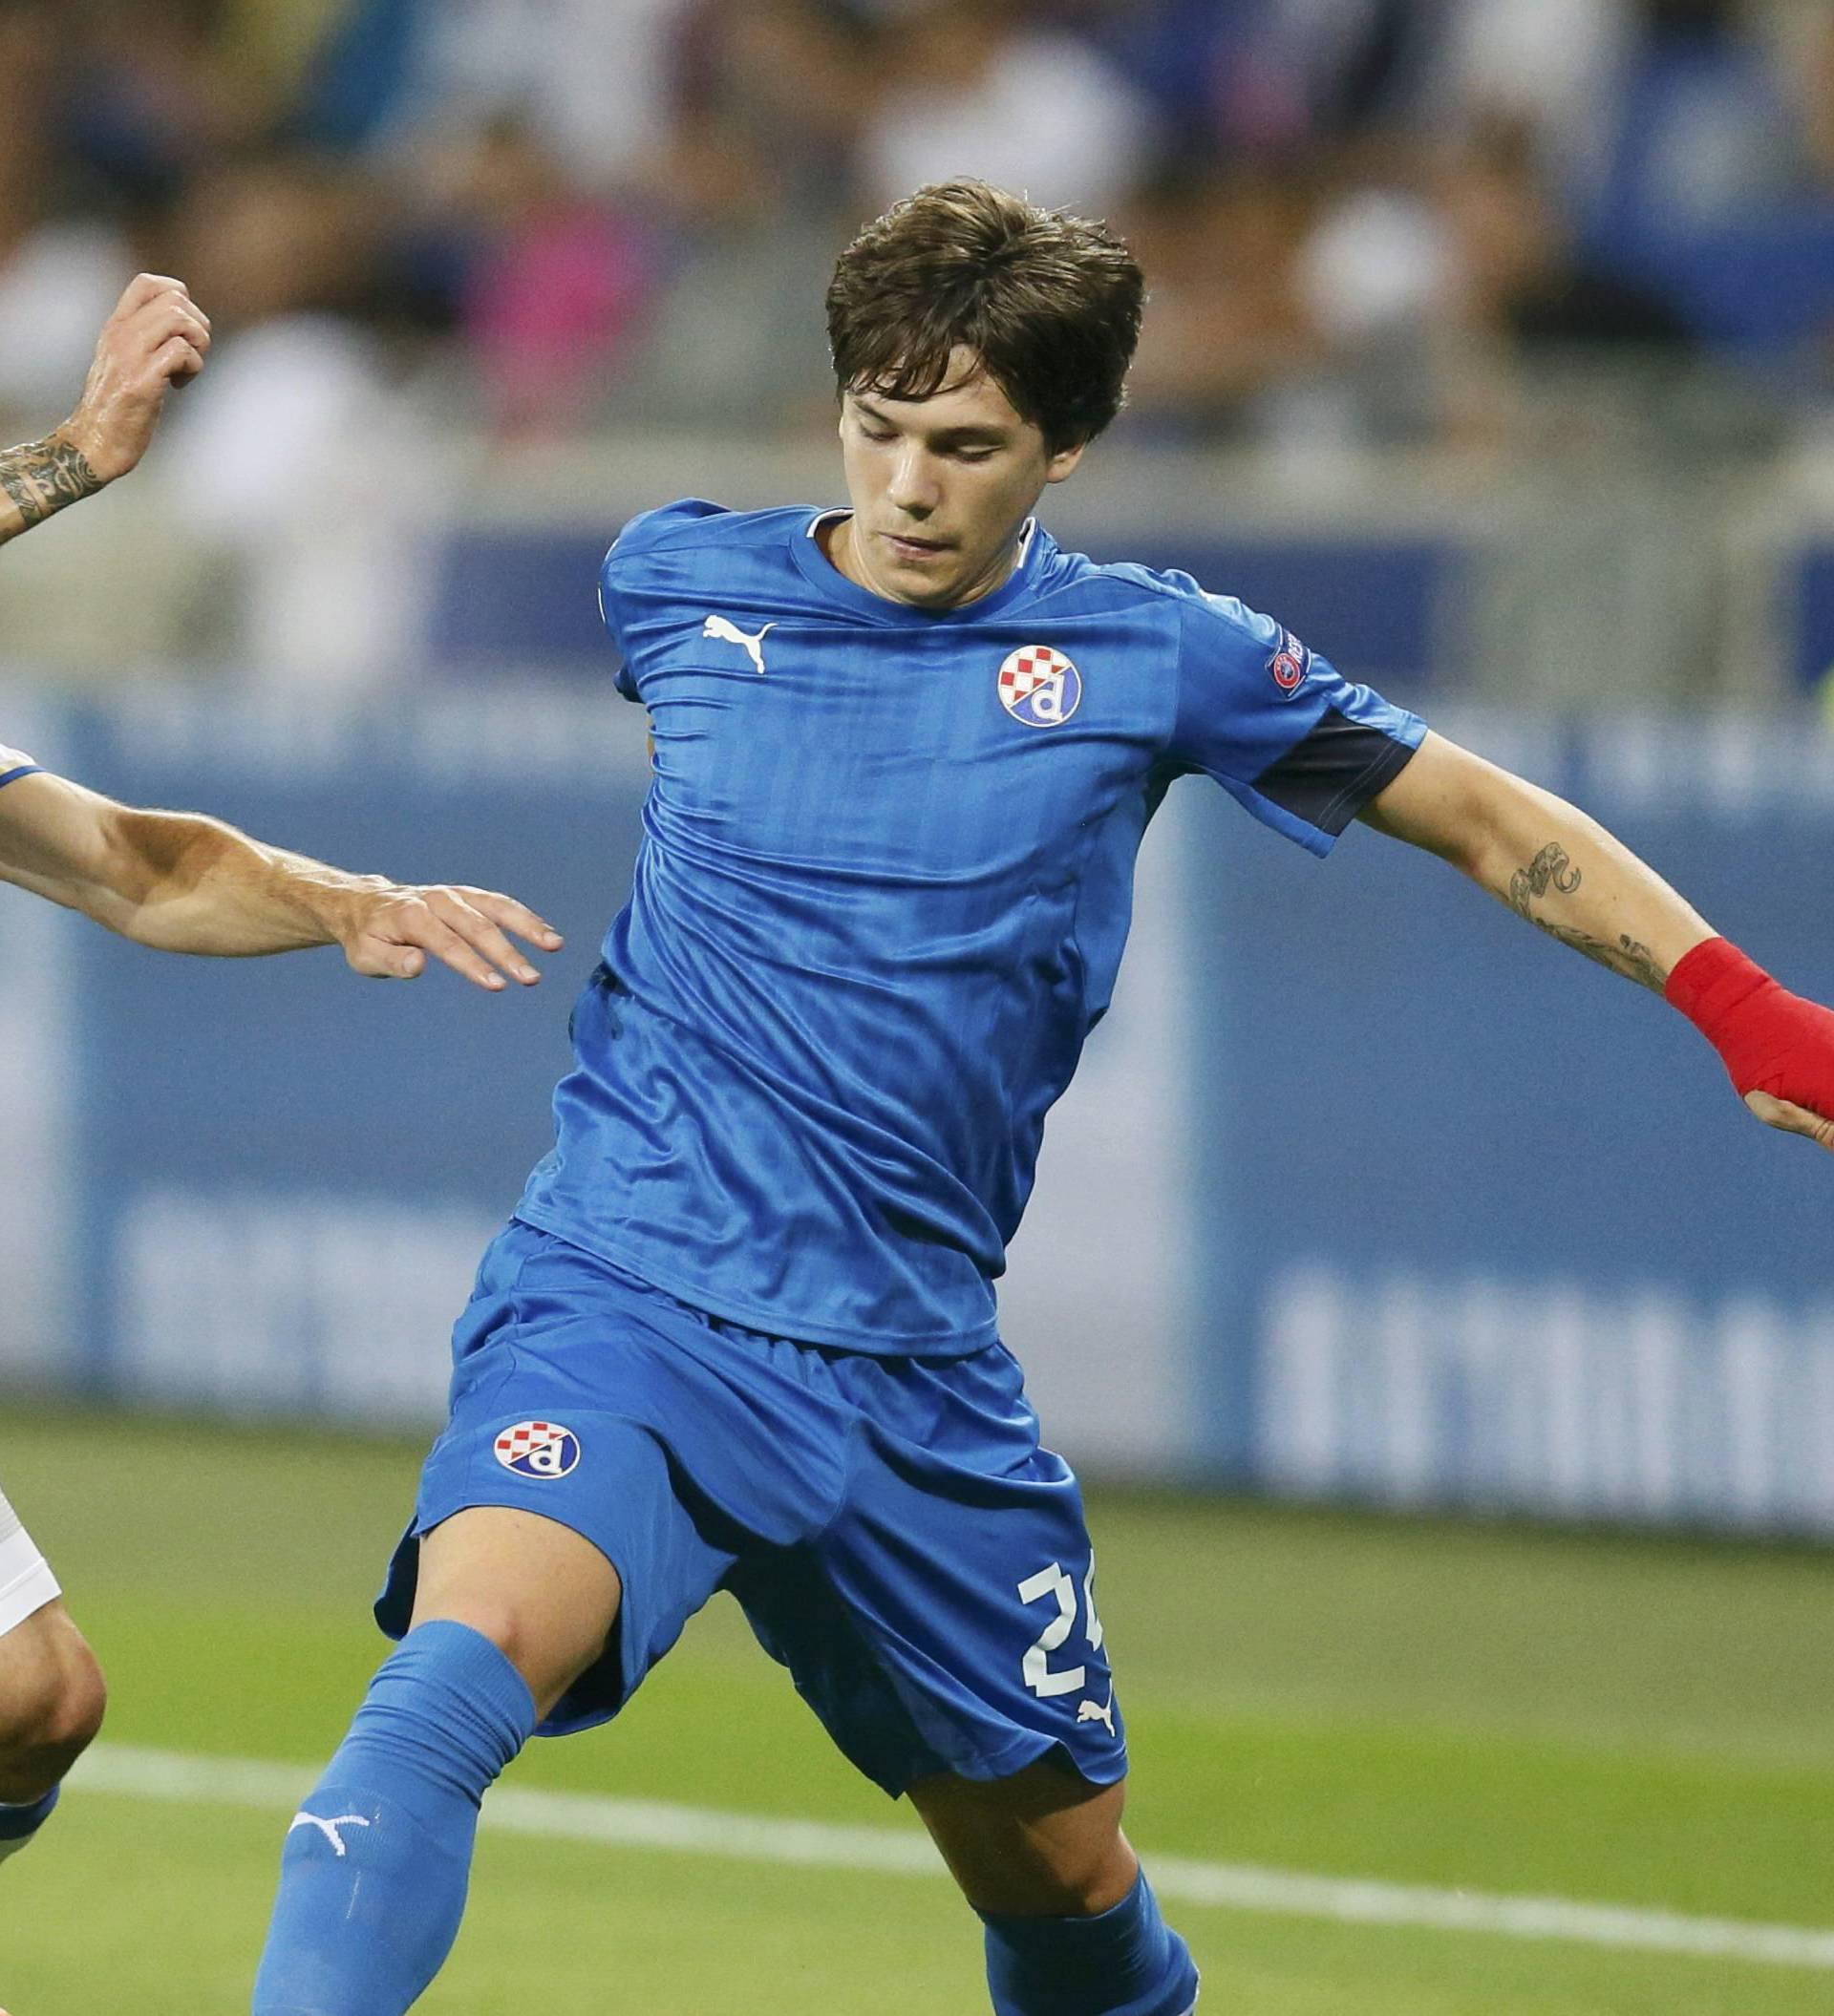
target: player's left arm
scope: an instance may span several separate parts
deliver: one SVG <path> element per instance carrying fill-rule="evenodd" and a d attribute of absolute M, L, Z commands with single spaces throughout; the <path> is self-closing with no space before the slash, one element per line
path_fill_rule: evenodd
<path fill-rule="evenodd" d="M 1748 1108 L 1767 1124 L 1812 1138 L 1834 1152 L 1834 1011 L 1788 992 L 1721 936 L 1658 875 L 1594 820 L 1572 805 L 1429 732 L 1414 757 L 1360 814 L 1376 829 L 1441 856 L 1521 916 L 1567 946 L 1666 997 L 1715 1044 Z"/>
<path fill-rule="evenodd" d="M 380 876 L 358 875 L 274 847 L 208 817 L 126 807 L 62 777 L 34 772 L 0 788 L 0 878 L 84 914 L 118 934 L 156 948 L 197 955 L 255 956 L 337 944 L 355 971 L 375 978 L 417 977 L 431 955 L 485 989 L 501 989 L 505 974 L 531 986 L 540 975 L 505 934 L 511 930 L 546 952 L 560 948 L 560 934 L 519 902 L 497 892 L 460 885 L 399 885 Z"/>

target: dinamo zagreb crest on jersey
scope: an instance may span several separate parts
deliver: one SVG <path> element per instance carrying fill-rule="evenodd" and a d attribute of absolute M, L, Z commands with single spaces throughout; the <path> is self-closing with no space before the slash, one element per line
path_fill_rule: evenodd
<path fill-rule="evenodd" d="M 605 561 L 600 601 L 623 660 L 619 690 L 650 711 L 656 751 L 633 889 L 574 1014 L 575 1067 L 556 1092 L 557 1146 L 534 1173 L 516 1215 L 712 1314 L 813 1344 L 884 1354 L 962 1354 L 994 1337 L 994 1284 L 1031 1188 L 1046 1112 L 1071 1079 L 1085 1037 L 1106 1009 L 1128 927 L 1135 857 L 1147 822 L 1174 779 L 1206 772 L 1257 818 L 1318 855 L 1409 760 L 1425 724 L 1346 679 L 1285 629 L 1181 574 L 1091 562 L 1031 527 L 1015 572 L 999 590 L 965 607 L 930 612 L 880 598 L 839 573 L 815 537 L 824 514 L 806 508 L 743 514 L 687 500 L 634 520 Z"/>

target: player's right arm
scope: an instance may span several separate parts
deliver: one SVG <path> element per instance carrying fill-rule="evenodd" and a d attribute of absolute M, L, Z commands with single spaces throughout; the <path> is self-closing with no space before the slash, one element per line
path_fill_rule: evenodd
<path fill-rule="evenodd" d="M 93 494 L 136 467 L 154 435 L 169 388 L 198 374 L 210 348 L 210 324 L 180 280 L 143 272 L 129 285 L 101 331 L 80 401 L 68 419 L 44 439 L 0 450 L 0 543 L 18 536 L 53 514 Z"/>
<path fill-rule="evenodd" d="M 370 977 L 414 979 L 431 955 L 480 987 L 499 991 L 506 975 L 532 986 L 540 975 L 504 933 L 509 930 L 549 952 L 564 943 L 552 926 L 512 898 L 472 886 L 401 886 L 378 876 L 355 875 L 265 843 L 205 816 L 128 808 L 63 778 L 0 757 L 0 879 L 80 912 L 120 935 L 160 949 L 201 955 L 255 956 L 337 944 L 353 969 Z"/>

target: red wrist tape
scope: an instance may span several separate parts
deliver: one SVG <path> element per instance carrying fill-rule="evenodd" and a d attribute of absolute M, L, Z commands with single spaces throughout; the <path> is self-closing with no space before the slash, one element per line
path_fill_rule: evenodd
<path fill-rule="evenodd" d="M 1719 1053 L 1739 1095 L 1760 1091 L 1825 1116 L 1834 1116 L 1834 1011 L 1788 991 L 1728 940 L 1714 937 L 1693 949 L 1675 966 L 1665 989 L 1667 1000 L 1695 1026 Z"/>

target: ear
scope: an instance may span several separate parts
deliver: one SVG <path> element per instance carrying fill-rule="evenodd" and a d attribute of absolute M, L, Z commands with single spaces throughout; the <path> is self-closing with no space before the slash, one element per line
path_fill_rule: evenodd
<path fill-rule="evenodd" d="M 1052 456 L 1047 463 L 1046 483 L 1059 483 L 1075 473 L 1085 452 L 1087 443 L 1077 443 Z"/>

